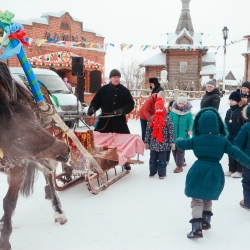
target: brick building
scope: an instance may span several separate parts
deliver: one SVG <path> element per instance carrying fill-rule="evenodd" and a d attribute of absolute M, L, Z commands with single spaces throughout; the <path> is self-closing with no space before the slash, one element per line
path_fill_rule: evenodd
<path fill-rule="evenodd" d="M 213 78 L 216 73 L 216 68 L 215 64 L 216 60 L 215 53 L 208 53 L 208 50 L 204 48 L 200 49 L 202 44 L 202 33 L 198 33 L 194 32 L 193 26 L 190 13 L 189 6 L 191 0 L 181 0 L 182 4 L 182 9 L 175 33 L 167 33 L 168 36 L 167 45 L 162 48 L 160 53 L 142 62 L 140 66 L 146 67 L 146 82 L 147 84 L 150 77 L 156 77 L 161 81 L 161 72 L 164 68 L 167 72 L 167 78 L 168 84 L 172 87 L 176 87 L 180 82 L 186 86 L 200 81 L 203 76 L 210 78 Z M 188 49 L 180 48 L 184 47 Z"/>
<path fill-rule="evenodd" d="M 243 55 L 245 59 L 244 74 L 244 79 L 242 80 L 246 81 L 250 81 L 250 35 L 247 35 L 243 37 L 247 39 L 247 50 L 246 52 L 241 55 Z"/>
<path fill-rule="evenodd" d="M 27 34 L 26 38 L 33 39 L 30 47 L 24 49 L 32 67 L 35 67 L 51 69 L 57 72 L 62 78 L 67 77 L 74 86 L 77 87 L 77 76 L 72 76 L 71 65 L 72 56 L 84 57 L 84 66 L 85 92 L 95 93 L 104 81 L 105 52 L 103 48 L 104 44 L 104 38 L 103 36 L 83 27 L 83 22 L 73 17 L 67 12 L 61 12 L 59 13 L 51 13 L 43 14 L 39 19 L 28 21 L 20 21 L 14 20 L 14 22 L 22 23 Z M 13 57 L 8 61 L 9 66 L 20 66 L 17 57 Z"/>

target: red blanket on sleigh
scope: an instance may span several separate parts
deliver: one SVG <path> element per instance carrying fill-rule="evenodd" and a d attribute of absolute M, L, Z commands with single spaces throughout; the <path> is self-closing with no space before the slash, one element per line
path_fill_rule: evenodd
<path fill-rule="evenodd" d="M 117 153 L 119 156 L 119 165 L 124 165 L 128 159 L 130 159 L 136 156 L 136 154 L 144 155 L 144 143 L 139 135 L 131 134 L 127 134 L 107 133 L 102 133 L 94 131 L 93 133 L 94 135 L 94 139 L 95 145 L 105 145 L 117 147 Z"/>

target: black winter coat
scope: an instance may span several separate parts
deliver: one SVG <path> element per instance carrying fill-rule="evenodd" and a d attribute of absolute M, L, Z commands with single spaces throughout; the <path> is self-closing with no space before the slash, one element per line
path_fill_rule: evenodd
<path fill-rule="evenodd" d="M 237 135 L 241 128 L 241 126 L 245 124 L 246 122 L 246 121 L 243 117 L 241 111 L 242 113 L 242 110 L 245 106 L 245 104 L 241 104 L 239 107 L 239 105 L 231 106 L 229 110 L 228 109 L 226 114 L 225 121 L 228 131 L 229 134 L 227 139 L 233 144 L 234 144 L 234 139 Z M 231 123 L 230 121 L 231 119 Z"/>
<path fill-rule="evenodd" d="M 218 110 L 219 109 L 220 101 L 220 96 L 219 98 L 220 93 L 218 89 L 216 88 L 211 92 L 207 92 L 207 90 L 201 101 L 200 105 L 201 109 L 204 108 L 208 107 L 212 107 Z"/>
<path fill-rule="evenodd" d="M 104 118 L 100 118 L 96 127 L 94 130 L 103 133 L 108 133 L 110 132 L 124 134 L 129 134 L 130 132 L 127 125 L 125 113 L 126 114 L 130 113 L 134 108 L 134 101 L 130 92 L 127 88 L 120 84 L 115 86 L 110 83 L 103 86 L 99 89 L 94 97 L 91 102 L 89 109 L 90 111 L 93 107 L 97 111 L 100 107 L 102 111 L 101 117 L 106 115 L 115 114 L 114 111 L 118 110 L 122 111 L 122 115 L 112 117 Z"/>
<path fill-rule="evenodd" d="M 157 86 L 152 90 L 151 95 L 154 93 L 159 93 L 160 91 L 164 91 L 162 87 L 161 86 Z"/>

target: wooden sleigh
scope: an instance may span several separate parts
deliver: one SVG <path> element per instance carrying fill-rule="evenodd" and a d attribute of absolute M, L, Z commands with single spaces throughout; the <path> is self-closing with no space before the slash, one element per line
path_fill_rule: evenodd
<path fill-rule="evenodd" d="M 60 137 L 67 142 L 71 149 L 71 160 L 70 164 L 62 164 L 62 169 L 60 173 L 56 172 L 53 173 L 54 184 L 57 191 L 61 191 L 79 183 L 85 181 L 88 190 L 93 194 L 97 194 L 130 172 L 129 170 L 125 170 L 124 166 L 128 164 L 143 164 L 144 162 L 139 160 L 139 154 L 143 155 L 144 145 L 139 135 L 108 133 L 108 134 L 90 131 L 84 132 L 74 132 L 80 141 L 81 143 L 96 161 L 105 175 L 105 186 L 100 179 L 100 170 L 96 169 L 93 164 L 89 164 L 89 161 L 83 157 L 70 138 L 67 138 L 66 134 L 60 132 Z M 137 159 L 130 159 L 135 157 L 137 154 Z"/>

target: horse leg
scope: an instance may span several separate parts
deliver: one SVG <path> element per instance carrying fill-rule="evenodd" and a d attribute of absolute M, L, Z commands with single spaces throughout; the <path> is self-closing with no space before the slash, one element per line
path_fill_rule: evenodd
<path fill-rule="evenodd" d="M 12 216 L 14 213 L 16 206 L 19 194 L 19 192 L 24 182 L 26 174 L 27 174 L 26 168 L 22 168 L 19 166 L 11 169 L 10 168 L 9 177 L 9 186 L 8 191 L 4 199 L 3 200 L 3 204 L 4 214 L 2 218 L 3 222 L 2 231 L 1 229 L 0 246 L 0 250 L 9 250 L 11 249 L 11 245 L 9 241 L 10 236 L 12 232 L 12 224 L 11 220 Z"/>
<path fill-rule="evenodd" d="M 61 224 L 62 225 L 66 223 L 68 221 L 61 207 L 61 203 L 57 194 L 54 187 L 53 178 L 52 174 L 50 172 L 48 173 L 44 173 L 44 174 L 47 184 L 45 188 L 46 192 L 46 197 L 48 197 L 48 192 L 49 194 L 52 206 L 54 210 L 54 214 L 55 222 L 57 222 Z"/>

